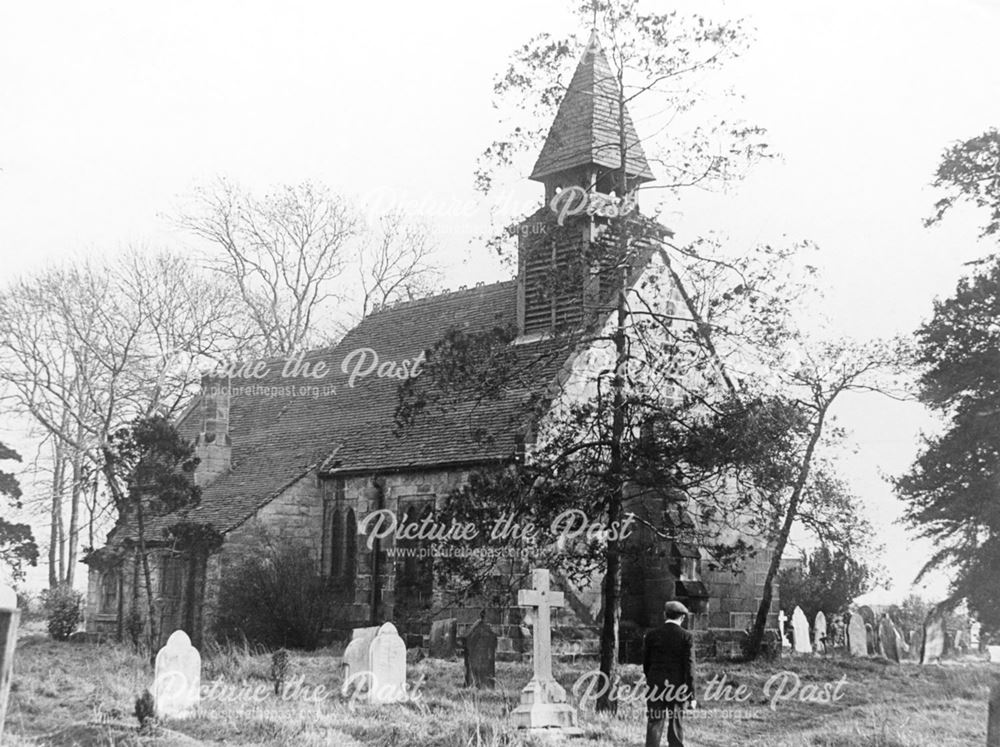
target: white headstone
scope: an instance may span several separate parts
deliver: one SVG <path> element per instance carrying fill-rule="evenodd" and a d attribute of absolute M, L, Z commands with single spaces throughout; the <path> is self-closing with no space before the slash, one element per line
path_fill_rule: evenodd
<path fill-rule="evenodd" d="M 819 610 L 816 615 L 814 623 L 814 644 L 816 653 L 825 653 L 827 649 L 827 643 L 826 639 L 828 634 L 825 613 Z"/>
<path fill-rule="evenodd" d="M 199 702 L 201 659 L 199 652 L 193 647 L 187 634 L 180 629 L 170 635 L 165 646 L 158 653 L 155 662 L 155 672 L 153 688 L 153 696 L 157 718 L 184 718 L 190 715 Z"/>
<path fill-rule="evenodd" d="M 17 597 L 15 591 L 9 586 L 0 584 L 0 609 L 17 609 Z"/>
<path fill-rule="evenodd" d="M 406 691 L 406 646 L 393 624 L 387 622 L 380 627 L 377 634 L 370 643 L 369 654 L 371 677 L 368 699 L 370 703 L 390 703 L 406 701 L 408 699 Z"/>
<path fill-rule="evenodd" d="M 794 645 L 796 653 L 812 653 L 812 648 L 810 640 L 810 631 L 807 619 L 800 607 L 796 606 L 793 612 L 792 618 L 792 622 L 794 638 Z"/>
<path fill-rule="evenodd" d="M 369 656 L 369 649 L 371 642 L 378 632 L 379 626 L 353 629 L 352 638 L 345 648 L 341 662 L 343 677 L 342 691 L 345 695 L 358 689 L 363 690 L 367 689 L 369 677 L 364 673 L 368 673 L 370 669 Z"/>
<path fill-rule="evenodd" d="M 972 622 L 970 626 L 970 647 L 978 650 L 980 640 L 981 624 L 978 622 Z"/>

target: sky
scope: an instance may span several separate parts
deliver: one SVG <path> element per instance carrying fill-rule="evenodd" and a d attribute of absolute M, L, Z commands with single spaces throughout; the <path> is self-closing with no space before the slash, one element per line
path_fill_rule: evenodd
<path fill-rule="evenodd" d="M 496 126 L 491 84 L 512 50 L 540 31 L 581 32 L 562 1 L 508 0 L 501 5 L 459 2 L 276 3 L 227 0 L 150 4 L 99 1 L 3 3 L 0 14 L 0 281 L 73 257 L 115 252 L 132 245 L 192 250 L 191 241 L 168 218 L 195 186 L 222 175 L 253 188 L 312 179 L 321 181 L 378 211 L 396 205 L 432 227 L 452 287 L 500 278 L 508 271 L 474 238 L 488 228 L 472 187 L 475 161 Z M 753 31 L 753 46 L 723 74 L 744 96 L 739 115 L 768 129 L 768 142 L 781 157 L 758 167 L 743 181 L 722 193 L 694 193 L 669 206 L 663 217 L 684 241 L 711 231 L 725 236 L 730 250 L 808 238 L 815 242 L 826 291 L 823 306 L 831 330 L 862 339 L 910 332 L 931 313 L 933 298 L 949 295 L 966 262 L 993 250 L 977 238 L 977 214 L 960 210 L 931 230 L 922 225 L 936 197 L 929 184 L 944 147 L 1000 123 L 1000 70 L 993 59 L 1000 5 L 989 0 L 836 0 L 758 0 L 748 3 L 701 0 L 701 13 L 745 18 Z M 844 402 L 838 414 L 858 448 L 843 461 L 845 474 L 862 498 L 887 550 L 885 560 L 896 595 L 905 592 L 929 548 L 895 523 L 902 510 L 882 476 L 902 473 L 914 457 L 919 431 L 935 425 L 920 406 L 860 395 Z M 516 189 L 519 198 L 539 190 L 522 175 Z M 945 579 L 937 577 L 923 591 L 940 596 Z"/>

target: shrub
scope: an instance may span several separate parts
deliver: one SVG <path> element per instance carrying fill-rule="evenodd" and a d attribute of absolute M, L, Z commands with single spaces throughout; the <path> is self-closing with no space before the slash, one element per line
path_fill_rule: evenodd
<path fill-rule="evenodd" d="M 326 580 L 320 573 L 307 548 L 288 544 L 274 545 L 266 539 L 251 553 L 236 560 L 224 575 L 219 597 L 219 616 L 216 623 L 216 635 L 227 640 L 242 640 L 271 649 L 284 648 L 315 649 L 320 645 L 323 631 L 332 621 L 332 602 Z"/>
<path fill-rule="evenodd" d="M 54 640 L 66 640 L 74 632 L 80 621 L 82 608 L 83 595 L 66 584 L 42 592 L 47 619 L 48 632 Z"/>
<path fill-rule="evenodd" d="M 282 648 L 272 653 L 271 666 L 271 677 L 274 687 L 274 692 L 276 695 L 280 694 L 287 678 L 289 665 L 289 652 Z"/>
<path fill-rule="evenodd" d="M 135 700 L 134 713 L 139 724 L 140 733 L 147 734 L 151 732 L 155 724 L 155 709 L 154 698 L 147 688 L 140 697 Z"/>

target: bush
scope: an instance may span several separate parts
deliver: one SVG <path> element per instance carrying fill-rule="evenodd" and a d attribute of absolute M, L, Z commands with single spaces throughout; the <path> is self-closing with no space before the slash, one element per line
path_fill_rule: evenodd
<path fill-rule="evenodd" d="M 83 595 L 68 585 L 61 585 L 53 589 L 46 590 L 42 594 L 45 609 L 47 616 L 47 625 L 50 636 L 55 640 L 66 640 L 74 632 L 80 621 L 82 609 Z"/>
<path fill-rule="evenodd" d="M 140 733 L 145 734 L 150 734 L 156 722 L 154 698 L 147 688 L 140 697 L 136 699 L 134 709 L 134 714 L 139 724 Z"/>
<path fill-rule="evenodd" d="M 323 631 L 332 621 L 332 601 L 325 578 L 321 575 L 307 548 L 287 544 L 275 546 L 266 540 L 256 548 L 257 552 L 238 559 L 224 575 L 219 598 L 219 616 L 216 623 L 216 635 L 224 639 L 239 641 L 244 639 L 252 645 L 261 645 L 270 649 L 283 648 L 316 649 L 321 643 Z"/>

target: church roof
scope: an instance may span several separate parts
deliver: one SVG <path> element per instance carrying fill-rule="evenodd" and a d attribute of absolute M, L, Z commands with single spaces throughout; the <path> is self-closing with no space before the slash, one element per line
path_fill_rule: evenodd
<path fill-rule="evenodd" d="M 592 164 L 612 169 L 621 167 L 618 120 L 619 93 L 618 83 L 595 31 L 592 35 L 561 103 L 530 178 L 538 180 L 573 168 Z M 628 173 L 644 182 L 654 179 L 632 120 L 626 108 L 624 119 L 626 139 L 626 160 Z"/>
<path fill-rule="evenodd" d="M 565 351 L 557 355 L 553 346 L 540 343 L 516 346 L 519 356 L 536 356 L 537 365 L 527 367 L 530 374 L 518 383 L 524 389 L 507 392 L 503 398 L 465 402 L 453 410 L 428 413 L 399 436 L 394 431 L 400 379 L 377 376 L 378 368 L 350 382 L 349 372 L 358 364 L 364 372 L 377 354 L 379 366 L 413 359 L 440 340 L 450 328 L 473 332 L 516 323 L 516 281 L 505 281 L 400 304 L 369 315 L 336 346 L 307 353 L 301 361 L 313 368 L 322 361 L 330 372 L 321 379 L 281 375 L 285 359 L 269 360 L 269 374 L 262 379 L 233 379 L 230 414 L 232 469 L 206 486 L 199 504 L 185 518 L 210 524 L 222 532 L 234 528 L 291 485 L 321 467 L 328 471 L 370 473 L 492 463 L 511 458 L 517 447 L 515 435 L 526 430 L 524 401 L 554 381 L 566 359 Z M 193 440 L 200 429 L 200 407 L 195 407 L 179 423 L 180 434 Z M 480 437 L 483 431 L 502 435 L 491 442 Z M 162 525 L 170 524 L 181 518 L 176 515 Z"/>

